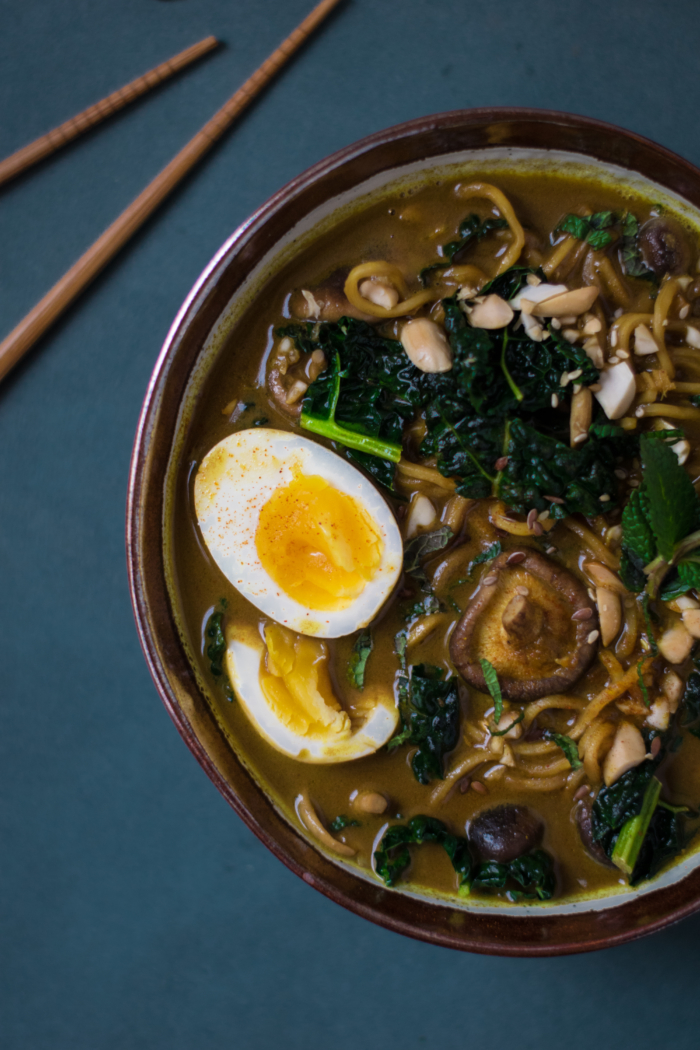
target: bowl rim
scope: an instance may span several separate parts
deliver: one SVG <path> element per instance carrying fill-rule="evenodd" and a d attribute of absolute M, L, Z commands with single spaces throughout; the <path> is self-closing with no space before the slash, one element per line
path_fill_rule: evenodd
<path fill-rule="evenodd" d="M 573 912 L 552 914 L 536 908 L 527 916 L 452 908 L 444 898 L 417 897 L 381 887 L 343 867 L 312 845 L 287 822 L 234 753 L 207 707 L 180 639 L 167 590 L 163 552 L 164 481 L 179 403 L 173 406 L 173 393 L 183 392 L 204 341 L 233 294 L 220 289 L 220 281 L 236 267 L 250 266 L 250 253 L 258 261 L 275 242 L 275 222 L 287 223 L 320 187 L 330 200 L 339 182 L 350 187 L 364 182 L 371 172 L 400 168 L 416 147 L 435 150 L 421 155 L 428 163 L 459 149 L 489 148 L 488 135 L 499 130 L 498 146 L 528 147 L 519 135 L 557 133 L 568 140 L 534 148 L 571 152 L 621 166 L 655 180 L 700 209 L 700 170 L 682 157 L 640 135 L 593 118 L 556 111 L 514 107 L 491 107 L 450 111 L 411 120 L 364 137 L 312 165 L 278 190 L 230 235 L 197 279 L 170 327 L 150 377 L 137 427 L 129 472 L 126 513 L 126 547 L 129 588 L 140 644 L 160 698 L 187 746 L 228 803 L 270 851 L 305 882 L 348 910 L 395 932 L 438 945 L 479 953 L 512 956 L 544 956 L 596 950 L 627 942 L 680 920 L 700 909 L 700 867 L 670 885 L 633 897 L 622 897 L 608 908 L 589 910 L 585 901 Z M 483 144 L 460 147 L 453 141 L 463 135 L 485 136 Z"/>

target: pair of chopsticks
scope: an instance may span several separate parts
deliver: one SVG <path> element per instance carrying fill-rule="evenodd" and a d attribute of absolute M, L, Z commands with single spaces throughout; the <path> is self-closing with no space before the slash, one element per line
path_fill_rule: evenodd
<path fill-rule="evenodd" d="M 313 10 L 106 230 L 0 344 L 0 379 L 2 379 L 80 294 L 125 244 L 283 66 L 341 0 L 322 0 Z M 152 70 L 19 151 L 0 164 L 0 183 L 5 182 L 121 108 L 218 45 L 216 38 L 209 37 Z"/>

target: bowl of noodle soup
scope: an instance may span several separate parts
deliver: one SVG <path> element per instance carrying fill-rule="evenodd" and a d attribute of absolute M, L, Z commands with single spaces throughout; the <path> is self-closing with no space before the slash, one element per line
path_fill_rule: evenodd
<path fill-rule="evenodd" d="M 187 745 L 234 810 L 273 853 L 308 884 L 358 914 L 400 933 L 461 950 L 510 955 L 563 954 L 622 943 L 687 916 L 700 907 L 700 868 L 694 824 L 700 792 L 700 680 L 692 659 L 700 628 L 693 551 L 700 520 L 693 483 L 700 470 L 700 170 L 655 143 L 596 120 L 545 111 L 489 108 L 424 117 L 363 139 L 298 175 L 230 236 L 196 283 L 172 325 L 150 381 L 137 432 L 129 484 L 127 544 L 131 594 L 142 647 L 160 696 Z"/>

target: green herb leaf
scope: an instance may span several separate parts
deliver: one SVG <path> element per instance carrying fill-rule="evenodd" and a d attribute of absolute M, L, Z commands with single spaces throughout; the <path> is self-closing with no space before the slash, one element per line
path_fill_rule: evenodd
<path fill-rule="evenodd" d="M 373 648 L 373 640 L 369 628 L 366 628 L 361 631 L 356 640 L 353 649 L 353 653 L 348 668 L 348 676 L 351 683 L 358 689 L 363 689 L 364 685 L 365 671 L 368 658 Z"/>
<path fill-rule="evenodd" d="M 688 474 L 679 463 L 676 455 L 668 445 L 661 441 L 650 439 L 645 433 L 639 442 L 644 472 L 644 481 L 649 503 L 649 519 L 661 557 L 670 562 L 674 555 L 675 546 L 698 527 L 698 499 Z"/>
<path fill-rule="evenodd" d="M 402 729 L 387 745 L 389 751 L 405 743 L 417 746 L 417 750 L 410 763 L 415 777 L 421 784 L 428 784 L 434 778 L 442 779 L 445 755 L 456 747 L 459 735 L 460 704 L 456 676 L 445 677 L 443 669 L 424 664 L 412 665 L 409 679 L 405 669 L 405 632 L 399 632 L 395 644 L 403 650 L 399 654 L 401 669 L 398 678 L 398 692 Z"/>
<path fill-rule="evenodd" d="M 443 526 L 437 530 L 419 535 L 409 542 L 404 549 L 404 571 L 420 582 L 422 586 L 427 587 L 428 580 L 420 562 L 431 554 L 444 548 L 455 535 L 448 526 Z"/>
<path fill-rule="evenodd" d="M 542 735 L 547 739 L 555 743 L 562 751 L 574 770 L 581 768 L 583 764 L 579 757 L 577 743 L 569 736 L 549 730 L 545 730 Z"/>
<path fill-rule="evenodd" d="M 348 827 L 360 827 L 361 825 L 357 820 L 352 819 L 345 815 L 339 815 L 330 823 L 329 828 L 331 832 L 338 832 Z"/>
<path fill-rule="evenodd" d="M 519 715 L 502 730 L 498 730 L 491 728 L 489 728 L 490 735 L 496 737 L 504 736 L 515 726 L 522 722 L 525 716 L 525 712 L 521 711 Z"/>
<path fill-rule="evenodd" d="M 412 818 L 407 825 L 394 825 L 386 831 L 374 855 L 376 871 L 388 887 L 395 885 L 410 863 L 409 844 L 437 843 L 445 849 L 459 878 L 460 890 L 463 886 L 468 890 L 473 863 L 467 840 L 462 837 L 451 834 L 445 824 L 436 818 L 420 815 Z"/>
<path fill-rule="evenodd" d="M 496 670 L 487 658 L 481 658 L 480 663 L 488 691 L 494 700 L 494 721 L 497 726 L 502 716 L 503 700 Z"/>
<path fill-rule="evenodd" d="M 482 222 L 476 214 L 470 214 L 460 225 L 458 232 L 458 239 L 442 246 L 442 255 L 447 261 L 434 263 L 422 269 L 419 274 L 419 280 L 422 286 L 426 286 L 428 282 L 428 277 L 431 273 L 446 268 L 453 263 L 459 263 L 463 261 L 463 256 L 469 246 L 480 241 L 489 233 L 493 231 L 507 228 L 508 224 L 505 219 L 489 218 Z"/>
<path fill-rule="evenodd" d="M 223 628 L 224 611 L 220 608 L 212 613 L 207 620 L 204 632 L 205 639 L 204 643 L 206 654 L 210 662 L 210 671 L 221 683 L 227 698 L 232 702 L 235 698 L 224 664 L 227 647 L 226 639 Z M 221 599 L 219 604 L 225 609 L 227 603 L 226 599 Z"/>

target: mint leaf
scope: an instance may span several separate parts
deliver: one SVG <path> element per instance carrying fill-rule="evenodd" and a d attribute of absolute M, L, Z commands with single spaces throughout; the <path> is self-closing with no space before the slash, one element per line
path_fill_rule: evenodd
<path fill-rule="evenodd" d="M 482 658 L 480 663 L 488 691 L 494 700 L 494 721 L 497 725 L 501 718 L 503 706 L 502 694 L 498 680 L 497 672 L 489 660 Z"/>
<path fill-rule="evenodd" d="M 583 764 L 579 757 L 577 744 L 573 739 L 566 735 L 549 730 L 545 730 L 542 735 L 547 739 L 555 743 L 562 751 L 574 770 L 582 767 Z"/>
<path fill-rule="evenodd" d="M 348 668 L 348 676 L 351 683 L 358 689 L 363 689 L 366 665 L 370 654 L 373 648 L 373 642 L 370 630 L 366 627 L 359 635 L 353 647 L 353 653 Z"/>
<path fill-rule="evenodd" d="M 624 509 L 622 517 L 623 539 L 623 546 L 634 552 L 645 566 L 652 561 L 656 554 L 656 544 L 650 523 L 649 502 L 646 490 L 644 486 L 632 491 L 629 500 Z"/>
<path fill-rule="evenodd" d="M 672 449 L 665 443 L 643 435 L 640 441 L 641 458 L 644 470 L 645 489 L 649 500 L 649 518 L 660 555 L 667 561 L 672 561 L 675 545 L 687 536 L 696 528 L 700 514 L 700 505 L 691 481 Z"/>
<path fill-rule="evenodd" d="M 422 560 L 431 554 L 445 547 L 453 537 L 454 533 L 447 525 L 436 530 L 417 536 L 407 544 L 404 550 L 404 571 L 419 581 L 423 587 L 427 587 L 428 579 L 421 565 Z"/>

